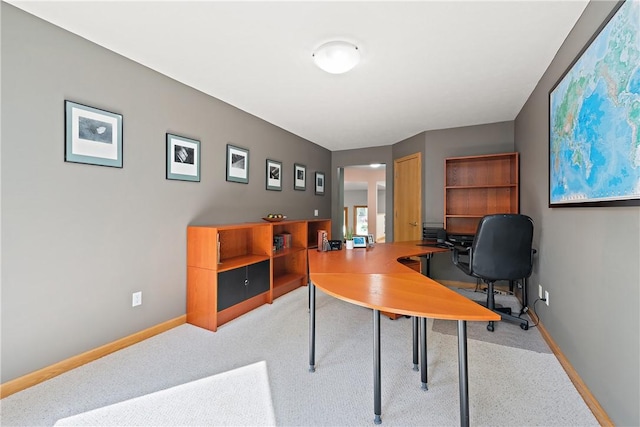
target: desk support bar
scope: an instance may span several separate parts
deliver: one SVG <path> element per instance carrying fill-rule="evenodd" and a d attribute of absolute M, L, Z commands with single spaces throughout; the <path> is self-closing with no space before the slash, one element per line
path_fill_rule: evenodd
<path fill-rule="evenodd" d="M 315 302 L 316 292 L 316 288 L 314 284 L 309 280 L 309 289 L 310 305 L 309 336 L 309 372 L 315 372 L 315 310 L 316 306 Z"/>
<path fill-rule="evenodd" d="M 380 311 L 374 308 L 373 313 L 373 325 L 374 329 L 373 340 L 373 351 L 374 385 L 374 424 L 381 424 L 381 365 L 380 358 L 381 354 L 380 343 Z"/>
<path fill-rule="evenodd" d="M 428 390 L 427 381 L 427 319 L 423 317 L 420 320 L 420 328 L 421 358 L 421 388 L 424 390 Z"/>
<path fill-rule="evenodd" d="M 418 334 L 419 336 L 418 330 L 419 326 L 418 325 L 418 319 L 416 316 L 412 316 L 412 324 L 413 346 L 413 371 L 419 371 L 418 360 L 419 355 L 418 346 Z"/>
<path fill-rule="evenodd" d="M 466 321 L 462 320 L 458 320 L 458 352 L 459 374 L 460 411 L 460 425 L 463 427 L 469 427 L 469 407 L 468 386 L 467 353 L 467 338 Z"/>

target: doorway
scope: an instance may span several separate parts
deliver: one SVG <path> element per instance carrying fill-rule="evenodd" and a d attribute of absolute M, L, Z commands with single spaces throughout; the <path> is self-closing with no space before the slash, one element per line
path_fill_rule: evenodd
<path fill-rule="evenodd" d="M 379 243 L 385 241 L 386 232 L 385 228 L 386 206 L 386 165 L 382 164 L 369 165 L 346 166 L 342 168 L 344 177 L 343 188 L 343 231 L 352 230 L 355 235 L 365 235 L 372 234 Z"/>

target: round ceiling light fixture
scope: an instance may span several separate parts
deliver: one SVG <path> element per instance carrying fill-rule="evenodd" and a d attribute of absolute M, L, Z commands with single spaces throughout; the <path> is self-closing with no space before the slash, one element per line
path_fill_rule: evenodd
<path fill-rule="evenodd" d="M 351 43 L 343 41 L 333 41 L 321 45 L 313 54 L 314 61 L 317 66 L 328 73 L 337 74 L 341 74 L 350 70 L 356 66 L 360 59 L 360 54 L 357 46 Z"/>

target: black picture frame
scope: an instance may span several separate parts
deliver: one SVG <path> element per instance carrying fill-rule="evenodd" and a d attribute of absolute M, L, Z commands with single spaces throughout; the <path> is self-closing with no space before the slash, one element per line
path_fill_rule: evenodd
<path fill-rule="evenodd" d="M 78 103 L 65 99 L 65 151 L 64 158 L 65 162 L 79 163 L 119 168 L 123 168 L 123 115 Z"/>
<path fill-rule="evenodd" d="M 201 146 L 200 141 L 169 133 L 166 133 L 166 179 L 171 180 L 178 180 L 196 182 L 200 182 L 200 163 L 201 159 L 200 148 Z"/>
<path fill-rule="evenodd" d="M 633 84 L 633 74 L 640 52 L 632 46 L 640 41 L 640 6 L 638 2 L 626 1 L 620 3 L 611 13 L 549 92 L 548 115 L 549 121 L 548 204 L 550 208 L 569 207 L 640 206 L 640 168 L 638 162 L 640 154 L 633 155 L 634 149 L 631 103 L 640 96 L 640 83 Z M 626 33 L 616 40 L 623 28 Z M 613 91 L 615 99 L 609 100 Z"/>
<path fill-rule="evenodd" d="M 306 191 L 306 166 L 301 164 L 295 163 L 294 166 L 294 190 L 302 191 Z"/>
<path fill-rule="evenodd" d="M 273 191 L 282 191 L 282 162 L 270 159 L 266 159 L 266 189 Z"/>
<path fill-rule="evenodd" d="M 241 147 L 230 144 L 227 144 L 226 151 L 226 181 L 247 184 L 249 183 L 249 150 Z"/>
<path fill-rule="evenodd" d="M 325 193 L 325 174 L 322 172 L 315 172 L 315 194 L 318 195 L 324 195 Z"/>

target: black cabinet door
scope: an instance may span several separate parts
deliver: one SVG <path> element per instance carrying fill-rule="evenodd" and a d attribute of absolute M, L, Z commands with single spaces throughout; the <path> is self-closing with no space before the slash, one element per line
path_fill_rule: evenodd
<path fill-rule="evenodd" d="M 218 289 L 217 310 L 220 311 L 232 306 L 246 299 L 246 292 L 247 285 L 246 281 L 247 277 L 247 267 L 242 267 L 237 269 L 227 271 L 218 274 Z"/>
<path fill-rule="evenodd" d="M 265 261 L 248 266 L 248 272 L 247 277 L 248 281 L 247 294 L 247 298 L 253 297 L 265 292 L 269 291 L 270 285 L 270 260 Z"/>
<path fill-rule="evenodd" d="M 223 310 L 252 297 L 268 291 L 270 287 L 270 261 L 266 260 L 261 262 L 247 266 L 224 272 L 218 274 L 218 288 L 217 311 Z"/>

